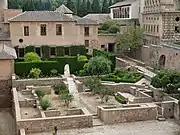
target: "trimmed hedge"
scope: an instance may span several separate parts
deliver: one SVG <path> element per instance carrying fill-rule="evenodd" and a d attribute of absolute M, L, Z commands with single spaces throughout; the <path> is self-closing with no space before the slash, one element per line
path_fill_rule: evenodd
<path fill-rule="evenodd" d="M 116 66 L 116 58 L 115 54 L 110 53 L 103 51 L 95 49 L 93 49 L 93 57 L 98 56 L 103 56 L 107 58 L 112 62 L 111 69 L 113 72 Z"/>
<path fill-rule="evenodd" d="M 103 81 L 111 81 L 117 83 L 124 82 L 131 83 L 135 83 L 144 77 L 143 76 L 143 75 L 137 72 L 130 71 L 124 70 L 120 70 L 118 69 L 116 70 L 112 73 L 102 76 L 101 79 Z"/>
<path fill-rule="evenodd" d="M 73 56 L 77 56 L 78 54 L 81 55 L 86 55 L 86 47 L 84 45 L 81 45 L 77 46 L 70 46 L 70 55 Z"/>
<path fill-rule="evenodd" d="M 65 51 L 63 46 L 57 46 L 56 49 L 56 53 L 57 51 L 56 56 L 64 56 L 65 55 Z"/>
<path fill-rule="evenodd" d="M 53 69 L 57 70 L 59 74 L 64 74 L 64 66 L 67 64 L 69 64 L 70 68 L 70 72 L 74 74 L 75 73 L 80 70 L 82 70 L 85 63 L 86 62 L 78 62 L 76 56 L 72 57 L 65 57 L 51 58 L 50 61 L 33 62 L 16 62 L 15 65 L 15 71 L 16 75 L 26 77 L 30 74 L 29 73 L 32 68 L 39 68 L 42 72 L 42 74 L 46 76 L 50 76 L 51 74 L 51 70 Z"/>
<path fill-rule="evenodd" d="M 25 47 L 25 53 L 31 52 L 35 52 L 35 46 L 29 46 Z"/>
<path fill-rule="evenodd" d="M 50 47 L 46 45 L 42 46 L 41 45 L 42 55 L 42 59 L 46 60 L 50 58 Z"/>

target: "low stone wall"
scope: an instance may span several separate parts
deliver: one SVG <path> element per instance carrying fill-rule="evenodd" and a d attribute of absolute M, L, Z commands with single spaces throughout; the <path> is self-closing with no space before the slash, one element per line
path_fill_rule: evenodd
<path fill-rule="evenodd" d="M 83 109 L 68 109 L 67 114 L 68 115 L 81 115 L 85 113 L 81 110 Z"/>
<path fill-rule="evenodd" d="M 14 88 L 15 86 L 18 90 L 21 89 L 25 89 L 27 85 L 28 86 L 51 86 L 55 84 L 59 84 L 63 82 L 64 80 L 65 82 L 65 78 L 42 78 L 38 79 L 25 79 L 15 80 L 14 78 L 12 82 L 13 86 Z"/>
<path fill-rule="evenodd" d="M 75 80 L 75 83 L 78 90 L 78 92 L 83 92 L 83 83 L 78 80 Z"/>
<path fill-rule="evenodd" d="M 71 116 L 53 117 L 45 118 L 27 119 L 17 121 L 17 128 L 19 129 L 24 128 L 26 132 L 27 133 L 44 132 L 46 132 L 53 131 L 55 126 L 60 130 L 75 128 L 81 128 L 92 127 L 92 115 L 88 114 L 84 115 L 79 115 Z"/>
<path fill-rule="evenodd" d="M 54 117 L 62 115 L 61 114 L 59 110 L 47 110 L 49 111 L 44 111 L 45 117 Z"/>
<path fill-rule="evenodd" d="M 145 87 L 141 85 L 137 85 L 132 83 L 102 83 L 102 85 L 103 85 L 110 89 L 111 90 L 115 91 L 113 92 L 119 92 L 117 91 L 124 92 L 129 92 L 130 89 L 132 89 L 132 87 L 143 88 Z"/>
<path fill-rule="evenodd" d="M 28 100 L 20 101 L 19 100 L 19 104 L 20 108 L 22 108 L 25 107 L 23 108 L 29 107 L 33 107 L 33 106 L 36 102 L 36 100 L 34 99 L 26 99 Z"/>
<path fill-rule="evenodd" d="M 111 124 L 118 123 L 129 122 L 142 121 L 151 120 L 155 120 L 157 116 L 157 106 L 154 104 L 148 104 L 140 105 L 136 104 L 135 106 L 129 105 L 124 105 L 120 108 L 112 108 L 98 107 L 98 117 L 106 124 Z"/>
<path fill-rule="evenodd" d="M 116 57 L 116 67 L 119 68 L 123 68 L 131 65 L 129 64 L 131 63 L 129 63 L 123 59 L 119 58 Z"/>

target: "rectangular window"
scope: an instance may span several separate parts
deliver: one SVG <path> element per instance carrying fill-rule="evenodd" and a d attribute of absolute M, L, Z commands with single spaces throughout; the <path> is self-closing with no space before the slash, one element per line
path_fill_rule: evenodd
<path fill-rule="evenodd" d="M 85 40 L 85 46 L 88 47 L 89 47 L 89 40 Z"/>
<path fill-rule="evenodd" d="M 56 35 L 62 35 L 62 24 L 56 24 Z"/>
<path fill-rule="evenodd" d="M 41 24 L 41 36 L 46 36 L 47 35 L 46 28 L 46 24 Z"/>
<path fill-rule="evenodd" d="M 29 36 L 29 26 L 24 26 L 24 36 Z"/>
<path fill-rule="evenodd" d="M 36 47 L 38 48 L 35 48 L 35 52 L 40 56 L 41 56 L 41 51 L 40 47 Z"/>
<path fill-rule="evenodd" d="M 19 57 L 22 57 L 20 58 L 24 57 L 25 51 L 25 49 L 23 48 L 19 48 Z"/>
<path fill-rule="evenodd" d="M 50 50 L 50 54 L 51 56 L 55 56 L 56 54 L 56 48 L 55 47 L 51 47 Z"/>
<path fill-rule="evenodd" d="M 85 36 L 89 36 L 89 27 L 85 27 L 84 30 L 84 34 Z"/>

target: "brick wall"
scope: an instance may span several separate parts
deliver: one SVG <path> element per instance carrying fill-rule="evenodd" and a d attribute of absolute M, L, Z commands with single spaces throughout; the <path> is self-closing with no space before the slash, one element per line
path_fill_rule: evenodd
<path fill-rule="evenodd" d="M 9 85 L 9 81 L 5 80 L 0 80 L 0 108 L 11 108 L 12 104 L 12 102 L 11 104 L 12 98 L 11 89 L 9 87 L 10 83 Z"/>

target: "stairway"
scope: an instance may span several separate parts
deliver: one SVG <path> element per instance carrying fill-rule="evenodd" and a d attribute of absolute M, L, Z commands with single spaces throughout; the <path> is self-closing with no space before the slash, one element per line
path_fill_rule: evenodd
<path fill-rule="evenodd" d="M 93 126 L 103 126 L 104 125 L 102 121 L 101 121 L 97 115 L 98 114 L 93 114 Z"/>
<path fill-rule="evenodd" d="M 159 115 L 158 113 L 157 120 L 160 121 L 165 121 L 166 120 L 164 116 L 163 115 Z"/>

